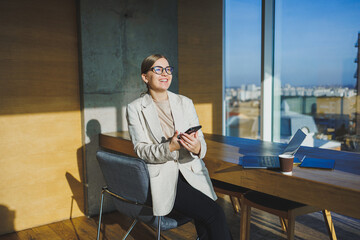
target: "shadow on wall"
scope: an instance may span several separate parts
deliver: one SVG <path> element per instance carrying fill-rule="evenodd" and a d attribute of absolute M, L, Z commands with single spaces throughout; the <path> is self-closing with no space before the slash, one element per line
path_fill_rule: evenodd
<path fill-rule="evenodd" d="M 71 200 L 70 217 L 71 219 L 72 217 L 73 209 L 74 205 L 74 201 L 75 201 L 80 211 L 84 214 L 85 214 L 85 210 L 84 191 L 84 182 L 82 178 L 79 182 L 71 173 L 67 172 L 66 173 L 65 175 L 72 192 Z"/>
<path fill-rule="evenodd" d="M 14 223 L 15 217 L 16 216 L 15 211 L 11 210 L 7 207 L 3 205 L 0 205 L 0 235 L 7 233 L 13 232 L 15 231 L 14 227 Z"/>
<path fill-rule="evenodd" d="M 98 120 L 91 119 L 87 124 L 86 129 L 86 133 L 90 140 L 91 141 L 84 146 L 78 148 L 77 153 L 77 160 L 78 168 L 80 179 L 80 181 L 74 177 L 70 172 L 66 172 L 65 176 L 71 189 L 72 193 L 71 201 L 70 218 L 72 217 L 73 207 L 75 202 L 82 213 L 86 214 L 85 209 L 86 204 L 85 203 L 86 200 L 84 196 L 85 196 L 86 187 L 85 172 L 84 157 L 84 153 L 86 149 L 97 149 L 98 141 L 98 134 L 101 133 L 101 126 Z"/>
<path fill-rule="evenodd" d="M 74 177 L 71 173 L 67 172 L 66 172 L 65 176 L 72 192 L 71 200 L 70 217 L 71 219 L 72 217 L 73 209 L 74 205 L 74 201 L 75 201 L 80 211 L 84 214 L 85 214 L 85 210 L 84 189 L 85 183 L 84 176 L 83 151 L 83 147 L 81 147 L 77 149 L 77 159 L 80 181 Z"/>
<path fill-rule="evenodd" d="M 101 190 L 105 183 L 96 158 L 96 153 L 99 147 L 99 135 L 101 132 L 101 126 L 99 121 L 95 119 L 92 119 L 86 123 L 86 133 L 88 140 L 86 144 L 77 150 L 77 161 L 80 180 L 67 171 L 65 175 L 72 192 L 70 214 L 70 218 L 72 218 L 75 202 L 82 213 L 87 216 L 93 216 L 98 214 L 100 203 Z M 115 210 L 111 200 L 106 202 L 108 203 L 104 205 L 103 212 L 109 212 Z M 106 199 L 110 198 L 110 196 L 106 196 Z"/>

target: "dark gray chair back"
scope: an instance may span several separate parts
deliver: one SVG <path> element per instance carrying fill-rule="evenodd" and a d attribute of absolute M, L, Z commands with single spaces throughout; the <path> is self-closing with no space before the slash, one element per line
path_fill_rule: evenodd
<path fill-rule="evenodd" d="M 151 199 L 149 175 L 146 163 L 141 159 L 108 152 L 102 150 L 97 152 L 97 158 L 109 191 L 114 193 L 128 200 L 149 206 L 151 206 Z M 153 216 L 153 211 L 151 207 L 136 205 L 122 201 L 118 198 L 114 197 L 113 199 L 116 209 L 120 212 L 128 216 L 142 221 L 156 228 L 158 224 L 158 217 Z M 175 212 L 173 212 L 165 217 L 161 217 L 160 223 L 162 231 L 163 230 L 173 229 L 192 220 Z"/>
<path fill-rule="evenodd" d="M 115 154 L 103 151 L 97 151 L 97 158 L 105 180 L 108 189 L 112 192 L 128 200 L 142 204 L 145 204 L 150 197 L 149 176 L 146 163 L 141 159 L 118 154 Z M 118 211 L 132 218 L 137 218 L 142 214 L 142 220 L 147 221 L 153 218 L 152 213 L 152 209 L 140 205 L 136 205 L 122 201 L 116 198 L 113 198 L 114 204 Z"/>

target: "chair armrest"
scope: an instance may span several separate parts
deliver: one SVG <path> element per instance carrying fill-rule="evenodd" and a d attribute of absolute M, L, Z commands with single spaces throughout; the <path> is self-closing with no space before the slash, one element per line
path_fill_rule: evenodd
<path fill-rule="evenodd" d="M 102 193 L 106 192 L 107 193 L 116 198 L 124 202 L 140 206 L 149 207 L 147 208 L 152 208 L 152 206 L 150 206 L 144 203 L 140 203 L 136 201 L 130 200 L 115 193 L 109 190 L 107 186 L 106 186 L 102 188 Z"/>

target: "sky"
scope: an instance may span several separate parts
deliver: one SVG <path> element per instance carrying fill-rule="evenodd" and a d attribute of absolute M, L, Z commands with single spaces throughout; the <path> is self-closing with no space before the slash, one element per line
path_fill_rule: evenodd
<path fill-rule="evenodd" d="M 355 86 L 356 82 L 354 75 L 356 71 L 357 65 L 354 61 L 358 50 L 355 45 L 360 27 L 360 0 L 276 0 L 275 5 L 275 74 L 280 77 L 282 85 L 289 84 L 296 86 Z M 253 84 L 260 85 L 261 43 L 261 0 L 225 0 L 225 34 L 224 38 L 225 48 L 225 87 L 235 87 L 244 84 Z"/>

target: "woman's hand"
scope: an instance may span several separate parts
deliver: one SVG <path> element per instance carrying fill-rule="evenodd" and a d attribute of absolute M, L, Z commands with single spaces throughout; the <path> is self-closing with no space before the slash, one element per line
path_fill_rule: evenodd
<path fill-rule="evenodd" d="M 176 130 L 173 136 L 170 141 L 169 145 L 169 149 L 171 153 L 172 152 L 176 150 L 179 150 L 181 147 L 179 142 L 178 135 L 179 134 L 177 130 Z"/>
<path fill-rule="evenodd" d="M 193 133 L 189 135 L 189 134 L 184 133 L 180 135 L 180 142 L 182 146 L 190 152 L 195 153 L 193 154 L 199 155 L 201 148 L 201 144 L 198 138 L 198 131 L 194 133 Z"/>

